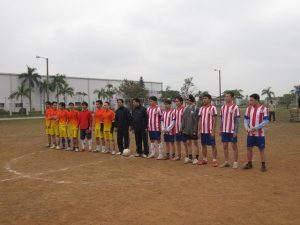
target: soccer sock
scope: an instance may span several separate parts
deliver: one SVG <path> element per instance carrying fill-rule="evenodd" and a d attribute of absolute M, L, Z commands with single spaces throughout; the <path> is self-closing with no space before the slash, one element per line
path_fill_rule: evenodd
<path fill-rule="evenodd" d="M 265 167 L 265 162 L 261 162 L 262 166 Z"/>
<path fill-rule="evenodd" d="M 69 138 L 67 139 L 68 147 L 71 147 L 71 140 Z"/>
<path fill-rule="evenodd" d="M 96 149 L 98 152 L 101 148 L 101 146 L 99 145 L 98 146 L 97 144 Z"/>
<path fill-rule="evenodd" d="M 163 153 L 162 151 L 163 147 L 163 144 L 162 143 L 158 144 L 159 154 L 160 155 L 164 154 Z"/>
<path fill-rule="evenodd" d="M 64 149 L 65 146 L 65 138 L 62 138 L 62 145 Z"/>
<path fill-rule="evenodd" d="M 82 148 L 83 149 L 85 149 L 85 145 L 84 140 L 80 140 Z"/>
<path fill-rule="evenodd" d="M 151 149 L 151 155 L 155 155 L 155 143 L 151 143 L 150 147 Z"/>
<path fill-rule="evenodd" d="M 91 139 L 89 140 L 88 141 L 88 147 L 90 151 L 92 148 L 92 139 Z"/>
<path fill-rule="evenodd" d="M 192 160 L 192 154 L 188 154 L 190 155 L 187 157 L 190 157 L 188 158 Z"/>
<path fill-rule="evenodd" d="M 205 157 L 202 158 L 204 159 L 202 160 L 207 161 L 207 158 Z"/>

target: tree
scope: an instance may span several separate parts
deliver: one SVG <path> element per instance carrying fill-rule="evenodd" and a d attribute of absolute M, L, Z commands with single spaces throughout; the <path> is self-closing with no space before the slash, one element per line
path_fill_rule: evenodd
<path fill-rule="evenodd" d="M 169 86 L 167 86 L 165 90 L 166 91 L 160 91 L 161 97 L 162 100 L 169 99 L 174 99 L 179 96 L 180 96 L 180 92 L 176 90 L 171 90 L 171 87 Z"/>
<path fill-rule="evenodd" d="M 231 90 L 226 90 L 223 92 L 223 96 L 225 96 L 225 93 L 229 92 L 233 92 L 235 97 L 235 98 L 240 99 L 242 99 L 244 97 L 242 93 L 244 91 L 241 89 L 235 89 Z"/>
<path fill-rule="evenodd" d="M 61 85 L 59 89 L 58 95 L 62 95 L 64 99 L 65 104 L 66 103 L 66 99 L 67 95 L 71 96 L 71 98 L 74 94 L 74 90 L 73 88 L 68 85 L 70 84 L 65 83 Z"/>
<path fill-rule="evenodd" d="M 184 78 L 184 83 L 180 90 L 181 94 L 181 95 L 183 98 L 187 98 L 189 96 L 187 95 L 194 94 L 192 88 L 196 87 L 195 86 L 193 82 L 193 77 L 189 77 L 185 79 Z"/>
<path fill-rule="evenodd" d="M 202 103 L 203 96 L 206 94 L 210 94 L 209 93 L 208 91 L 203 91 L 203 92 L 199 90 L 195 95 L 195 97 L 198 97 L 198 102 Z"/>
<path fill-rule="evenodd" d="M 32 105 L 32 101 L 31 96 L 32 90 L 34 87 L 39 85 L 39 81 L 41 78 L 41 76 L 37 73 L 36 72 L 36 68 L 32 68 L 28 66 L 27 67 L 27 72 L 19 75 L 19 79 L 23 79 L 21 85 L 27 84 L 29 89 L 29 94 L 28 99 L 29 97 L 29 111 L 31 111 Z"/>
<path fill-rule="evenodd" d="M 23 84 L 22 84 L 12 93 L 11 94 L 9 97 L 11 99 L 16 98 L 14 99 L 18 100 L 20 96 L 21 99 L 21 104 L 23 109 L 23 97 L 25 97 L 29 98 L 30 94 L 30 88 L 28 88 Z"/>
<path fill-rule="evenodd" d="M 99 89 L 94 90 L 94 92 L 92 93 L 96 94 L 98 99 L 105 99 L 107 96 L 106 90 L 103 88 Z"/>
<path fill-rule="evenodd" d="M 38 84 L 40 93 L 41 94 L 43 99 L 43 103 L 45 103 L 46 99 L 47 85 L 47 80 L 41 80 L 43 81 L 39 81 L 39 86 Z"/>
<path fill-rule="evenodd" d="M 126 79 L 125 78 L 119 87 L 118 92 L 123 95 L 124 98 L 147 98 L 148 92 L 148 90 L 144 87 L 141 85 L 140 81 L 136 82 L 134 81 L 130 81 Z"/>
<path fill-rule="evenodd" d="M 77 95 L 81 96 L 81 101 L 82 103 L 85 99 L 83 98 L 88 95 L 87 93 L 83 92 L 76 92 L 76 96 Z"/>
<path fill-rule="evenodd" d="M 106 87 L 106 91 L 105 89 L 106 95 L 106 96 L 108 99 L 110 103 L 111 99 L 116 92 L 116 90 L 113 86 L 112 84 L 107 84 Z"/>
<path fill-rule="evenodd" d="M 272 100 L 272 96 L 275 97 L 275 94 L 272 90 L 271 92 L 271 87 L 269 87 L 267 88 L 262 90 L 261 96 L 262 95 L 267 95 L 268 100 Z"/>
<path fill-rule="evenodd" d="M 141 87 L 145 88 L 145 84 L 142 76 L 141 75 L 139 82 L 141 86 Z"/>
<path fill-rule="evenodd" d="M 62 94 L 59 94 L 61 88 L 65 83 L 66 85 L 66 76 L 62 74 L 58 74 L 60 73 L 56 74 L 56 75 L 51 77 L 52 79 L 52 81 L 50 85 L 50 89 L 51 91 L 56 93 L 57 102 L 59 102 L 59 96 Z"/>
<path fill-rule="evenodd" d="M 294 94 L 288 93 L 290 94 L 284 94 L 283 96 L 279 98 L 279 102 L 277 103 L 284 105 L 285 105 L 288 109 L 291 103 L 292 103 L 295 98 L 295 94 Z"/>

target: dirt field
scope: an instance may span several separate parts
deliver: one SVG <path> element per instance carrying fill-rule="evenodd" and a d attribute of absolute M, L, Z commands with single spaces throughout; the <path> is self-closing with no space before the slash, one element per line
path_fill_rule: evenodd
<path fill-rule="evenodd" d="M 232 225 L 236 224 L 247 225 L 260 225 L 264 224 L 277 225 L 300 225 L 300 182 L 299 178 L 300 168 L 300 123 L 288 123 L 286 112 L 281 111 L 279 117 L 280 121 L 269 125 L 267 131 L 268 173 L 261 173 L 257 150 L 253 171 L 214 168 L 209 165 L 204 167 L 188 165 L 184 165 L 183 161 L 177 162 L 150 160 L 131 157 L 127 158 L 96 153 L 83 153 L 67 152 L 60 150 L 49 150 L 43 147 L 46 141 L 43 131 L 43 120 L 0 121 L 1 134 L 0 139 L 0 166 L 0 224 L 6 225 L 47 224 L 80 224 L 84 225 L 95 224 L 117 224 L 140 225 L 177 224 L 192 225 L 196 224 L 209 225 Z M 246 160 L 245 140 L 245 133 L 239 132 L 240 164 Z M 223 156 L 219 138 L 218 139 L 219 161 L 223 161 Z M 130 149 L 134 149 L 134 138 Z"/>

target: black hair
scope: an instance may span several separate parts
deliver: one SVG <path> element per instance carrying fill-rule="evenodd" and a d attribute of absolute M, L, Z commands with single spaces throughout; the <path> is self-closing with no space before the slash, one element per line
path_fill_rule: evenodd
<path fill-rule="evenodd" d="M 188 100 L 192 102 L 195 102 L 195 97 L 194 96 L 190 94 L 188 97 Z"/>
<path fill-rule="evenodd" d="M 117 99 L 117 101 L 122 101 L 120 102 L 124 103 L 124 100 L 122 99 Z"/>
<path fill-rule="evenodd" d="M 172 101 L 170 100 L 166 100 L 165 99 L 164 104 L 168 104 L 171 105 L 172 103 Z"/>
<path fill-rule="evenodd" d="M 182 103 L 183 102 L 183 98 L 181 96 L 178 96 L 174 98 L 178 100 Z"/>
<path fill-rule="evenodd" d="M 84 101 L 83 103 L 82 101 L 82 105 L 88 106 L 88 103 Z"/>
<path fill-rule="evenodd" d="M 210 101 L 212 98 L 213 97 L 209 94 L 205 94 L 204 93 L 203 98 L 208 98 Z"/>
<path fill-rule="evenodd" d="M 52 104 L 57 104 L 57 102 L 55 101 L 53 101 Z"/>
<path fill-rule="evenodd" d="M 68 106 L 69 105 L 70 107 L 70 105 L 74 106 L 74 103 L 73 102 L 69 102 Z"/>
<path fill-rule="evenodd" d="M 60 102 L 59 105 L 63 107 L 64 109 L 65 107 L 66 106 L 64 102 Z"/>
<path fill-rule="evenodd" d="M 96 100 L 96 103 L 100 103 L 98 104 L 103 105 L 103 101 L 101 100 Z"/>
<path fill-rule="evenodd" d="M 140 104 L 141 104 L 141 102 L 139 98 L 133 98 L 132 101 L 134 101 Z"/>
<path fill-rule="evenodd" d="M 260 100 L 260 96 L 258 94 L 254 93 L 255 94 L 250 95 L 250 98 L 253 98 L 258 101 Z"/>
<path fill-rule="evenodd" d="M 52 103 L 50 101 L 46 101 L 45 103 L 46 105 L 50 105 L 51 107 Z"/>
<path fill-rule="evenodd" d="M 227 91 L 226 93 L 225 91 L 225 96 L 227 94 L 231 96 L 233 99 L 234 95 L 234 92 L 232 91 Z"/>
<path fill-rule="evenodd" d="M 107 101 L 104 102 L 110 106 L 110 103 Z"/>
<path fill-rule="evenodd" d="M 149 99 L 150 100 L 157 102 L 157 97 L 155 96 L 150 96 Z"/>

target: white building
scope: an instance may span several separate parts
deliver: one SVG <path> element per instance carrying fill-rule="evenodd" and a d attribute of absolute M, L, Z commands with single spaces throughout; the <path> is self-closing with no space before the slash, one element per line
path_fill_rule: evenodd
<path fill-rule="evenodd" d="M 96 94 L 93 94 L 94 90 L 104 88 L 107 84 L 111 84 L 117 88 L 121 84 L 123 80 L 119 79 L 101 79 L 95 78 L 73 77 L 67 76 L 66 80 L 70 87 L 74 88 L 74 93 L 79 92 L 84 92 L 88 94 L 88 95 L 84 97 L 84 100 L 88 102 L 91 109 L 93 108 L 94 103 L 97 99 Z M 19 79 L 18 74 L 4 73 L 0 73 L 0 109 L 3 109 L 7 111 L 18 112 L 21 107 L 21 102 L 20 97 L 18 100 L 9 98 L 10 94 L 16 90 L 21 83 L 22 79 Z M 32 108 L 38 111 L 42 111 L 43 105 L 43 97 L 40 93 L 38 88 L 34 88 L 32 94 Z M 149 91 L 149 95 L 159 96 L 160 91 L 162 91 L 163 87 L 163 82 L 151 82 L 145 81 L 145 86 Z M 82 101 L 82 96 L 74 95 L 73 97 L 67 96 L 67 102 L 71 101 L 78 104 Z M 23 102 L 25 108 L 29 108 L 29 102 L 28 98 L 24 97 Z M 55 101 L 56 99 L 55 93 L 50 93 L 50 101 Z M 60 95 L 60 101 L 63 101 L 63 97 Z M 46 77 L 42 75 L 42 79 L 46 79 Z"/>

